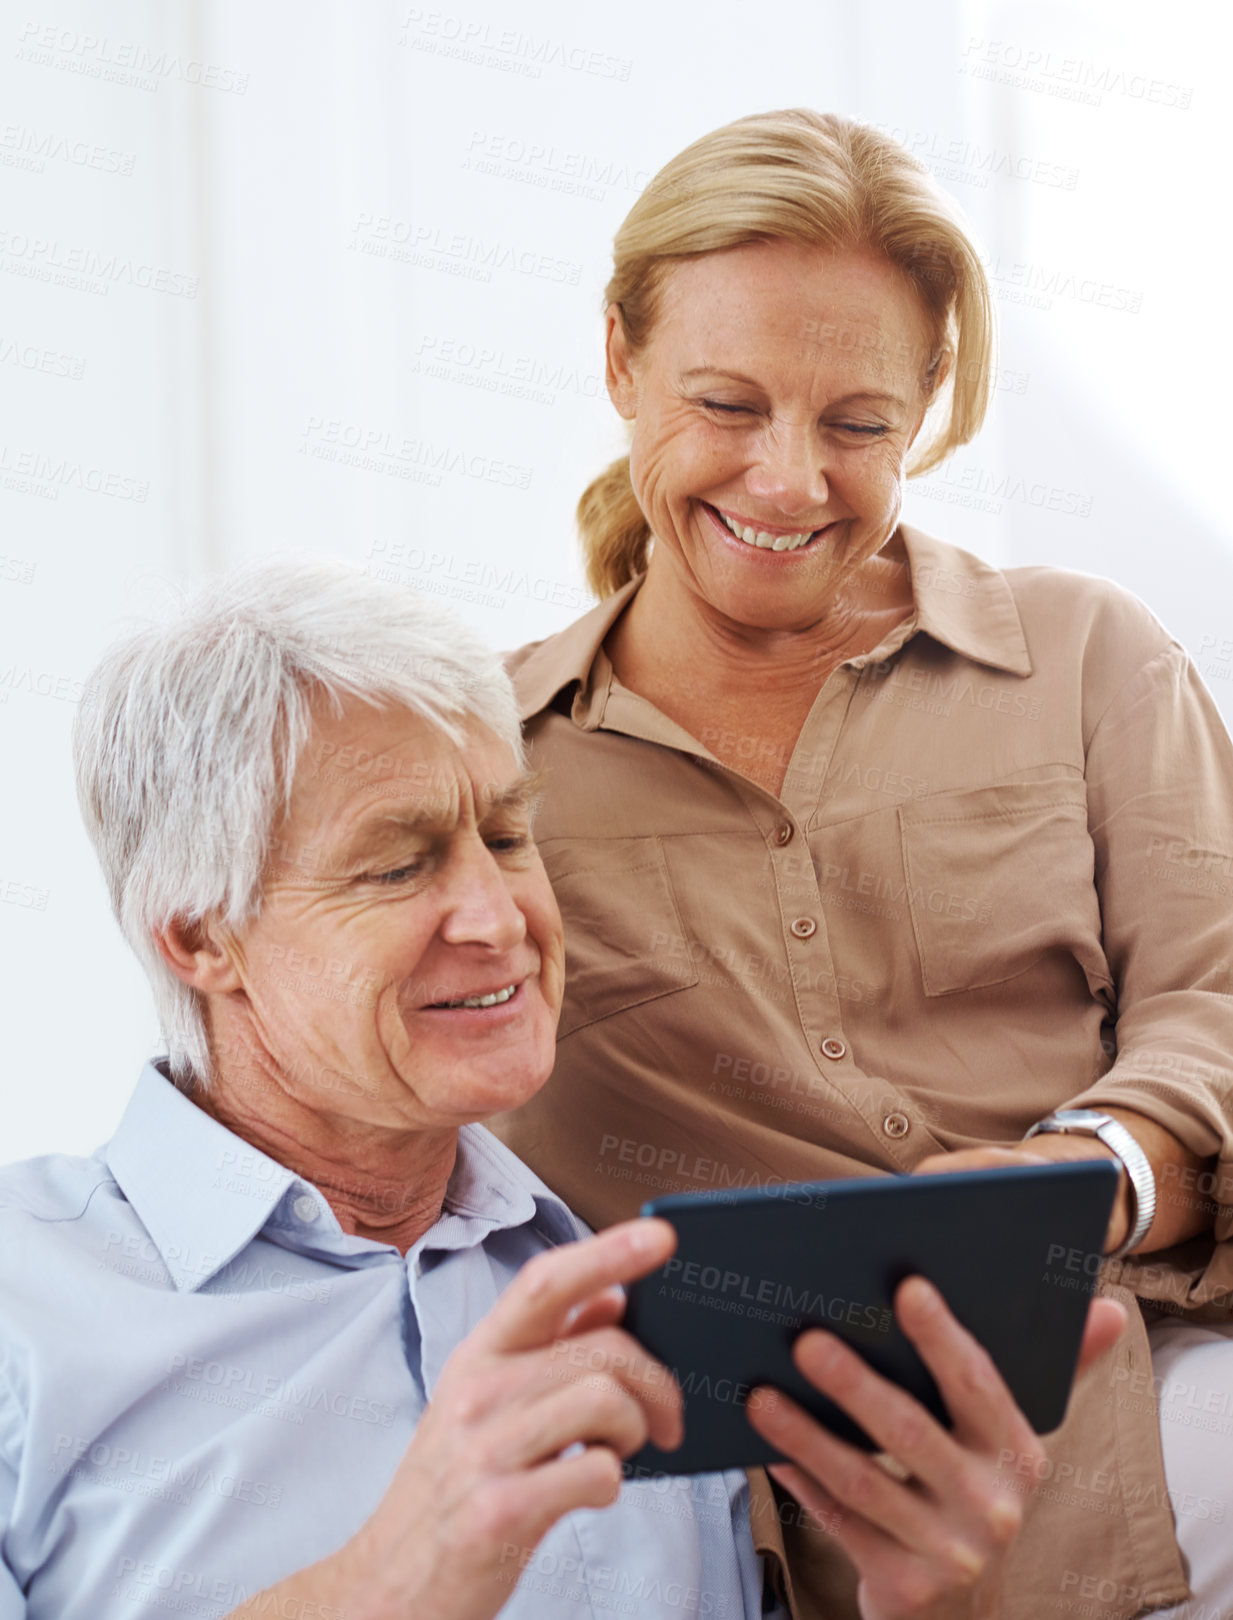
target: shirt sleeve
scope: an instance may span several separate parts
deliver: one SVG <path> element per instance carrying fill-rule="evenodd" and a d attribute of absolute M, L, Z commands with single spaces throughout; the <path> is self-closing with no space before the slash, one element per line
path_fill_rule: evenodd
<path fill-rule="evenodd" d="M 1233 743 L 1213 702 L 1185 651 L 1173 642 L 1140 668 L 1117 693 L 1094 728 L 1087 752 L 1088 806 L 1105 951 L 1117 988 L 1116 1059 L 1106 1073 L 1066 1107 L 1125 1107 L 1156 1121 L 1201 1158 L 1216 1157 L 1216 1167 L 1201 1178 L 1160 1182 L 1159 1200 L 1199 1193 L 1210 1201 L 1215 1231 L 1151 1255 L 1151 1263 L 1128 1259 L 1123 1280 L 1144 1298 L 1226 1312 L 1233 1303 L 1233 910 Z"/>
<path fill-rule="evenodd" d="M 26 1599 L 10 1566 L 5 1552 L 16 1497 L 17 1475 L 0 1447 L 0 1620 L 26 1620 L 27 1612 Z M 7 1399 L 2 1384 L 0 1384 L 0 1403 Z"/>

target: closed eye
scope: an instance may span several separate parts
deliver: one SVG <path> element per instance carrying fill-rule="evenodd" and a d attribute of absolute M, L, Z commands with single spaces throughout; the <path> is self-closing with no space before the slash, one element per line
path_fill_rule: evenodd
<path fill-rule="evenodd" d="M 498 854 L 518 853 L 531 847 L 532 840 L 529 834 L 525 833 L 518 834 L 501 834 L 488 837 L 485 841 L 488 848 Z"/>
<path fill-rule="evenodd" d="M 753 408 L 742 404 L 736 404 L 704 399 L 700 402 L 706 409 L 724 414 L 733 414 L 750 413 Z"/>
<path fill-rule="evenodd" d="M 423 874 L 424 861 L 418 861 L 412 864 L 406 865 L 380 873 L 366 874 L 364 881 L 381 886 L 397 886 Z"/>
<path fill-rule="evenodd" d="M 886 424 L 865 424 L 844 422 L 835 424 L 836 427 L 844 431 L 865 437 L 879 437 L 884 435 L 890 430 Z"/>

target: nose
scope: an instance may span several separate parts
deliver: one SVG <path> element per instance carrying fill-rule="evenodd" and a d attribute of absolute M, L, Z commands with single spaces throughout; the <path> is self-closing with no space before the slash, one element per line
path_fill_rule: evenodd
<path fill-rule="evenodd" d="M 790 422 L 777 417 L 768 425 L 759 450 L 744 475 L 749 494 L 790 521 L 793 517 L 816 518 L 828 501 L 829 487 L 825 465 L 825 438 L 811 422 Z"/>
<path fill-rule="evenodd" d="M 480 944 L 496 952 L 508 951 L 521 944 L 527 933 L 526 918 L 515 900 L 505 873 L 491 851 L 477 833 L 452 852 L 450 880 L 446 891 L 445 913 L 439 930 L 445 943 L 459 945 Z"/>

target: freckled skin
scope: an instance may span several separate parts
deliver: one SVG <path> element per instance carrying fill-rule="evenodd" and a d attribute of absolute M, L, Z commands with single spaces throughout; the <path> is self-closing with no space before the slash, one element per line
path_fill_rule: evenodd
<path fill-rule="evenodd" d="M 882 562 L 873 560 L 899 520 L 906 455 L 923 420 L 930 331 L 915 292 L 900 272 L 879 259 L 780 242 L 751 244 L 685 261 L 670 271 L 656 325 L 641 353 L 630 357 L 610 315 L 610 391 L 619 412 L 633 423 L 631 478 L 656 540 L 646 584 L 630 612 L 670 623 L 683 614 L 697 615 L 718 634 L 740 630 L 803 633 L 813 642 L 842 643 L 869 583 L 879 604 L 885 601 Z M 769 559 L 722 541 L 703 503 L 772 533 L 832 528 L 801 551 Z M 895 396 L 894 400 L 852 399 L 864 392 Z M 687 377 L 702 366 L 720 370 Z"/>

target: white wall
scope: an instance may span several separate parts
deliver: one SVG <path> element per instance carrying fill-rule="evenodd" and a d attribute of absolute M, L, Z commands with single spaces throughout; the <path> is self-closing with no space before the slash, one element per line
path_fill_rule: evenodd
<path fill-rule="evenodd" d="M 585 606 L 571 513 L 583 483 L 623 442 L 600 387 L 599 310 L 611 235 L 648 175 L 689 139 L 741 113 L 796 103 L 836 109 L 899 131 L 962 203 L 990 257 L 1003 323 L 1002 390 L 983 438 L 909 496 L 908 517 L 999 562 L 1050 561 L 1112 575 L 1143 595 L 1201 662 L 1227 715 L 1233 715 L 1233 551 L 1224 514 L 1229 355 L 1222 61 L 1232 42 L 1224 8 L 1174 9 L 1163 32 L 1155 5 L 809 0 L 587 8 L 560 0 L 338 4 L 298 0 L 33 0 L 0 26 L 0 717 L 6 788 L 0 808 L 0 949 L 6 1027 L 0 1083 L 0 1160 L 57 1148 L 86 1152 L 108 1134 L 155 1032 L 143 982 L 114 929 L 72 797 L 67 740 L 79 684 L 109 639 L 218 568 L 286 550 L 345 554 L 445 596 L 502 647 L 554 632 Z"/>

